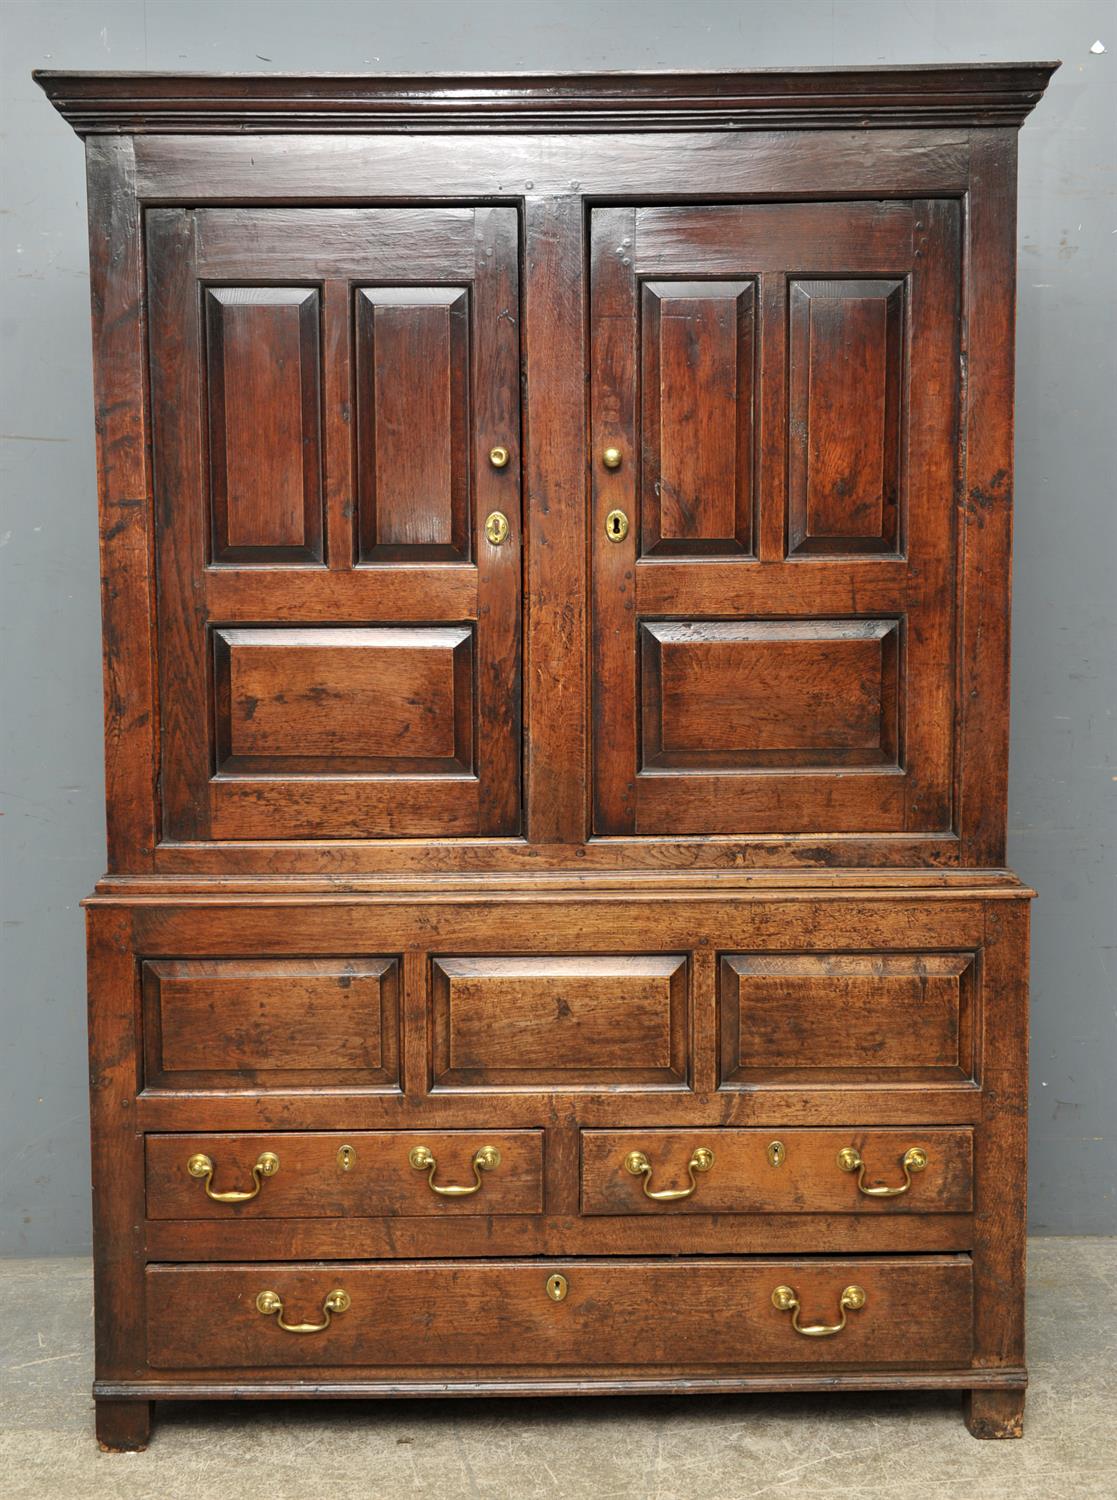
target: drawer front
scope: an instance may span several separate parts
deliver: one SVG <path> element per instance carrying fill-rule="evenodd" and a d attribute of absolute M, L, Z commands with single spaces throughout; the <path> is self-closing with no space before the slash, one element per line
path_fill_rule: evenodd
<path fill-rule="evenodd" d="M 745 1086 L 754 1083 L 945 1083 L 974 1077 L 975 997 L 976 961 L 971 953 L 847 954 L 753 954 L 724 955 L 719 969 L 719 1003 L 722 1087 Z"/>
<path fill-rule="evenodd" d="M 963 1213 L 972 1212 L 972 1129 L 903 1129 L 710 1129 L 586 1130 L 582 1132 L 581 1209 L 586 1215 L 773 1213 Z"/>
<path fill-rule="evenodd" d="M 437 1089 L 481 1089 L 499 1087 L 557 1090 L 600 1086 L 686 1088 L 688 1072 L 687 962 L 683 956 L 635 956 L 457 957 L 436 958 L 432 964 L 433 1085 Z"/>
<path fill-rule="evenodd" d="M 148 1355 L 155 1368 L 317 1367 L 424 1368 L 669 1367 L 681 1371 L 756 1366 L 964 1366 L 972 1350 L 972 1266 L 964 1255 L 886 1258 L 650 1260 L 358 1264 L 353 1263 L 149 1266 L 146 1273 Z M 283 1330 L 280 1320 L 295 1326 L 327 1323 L 327 1298 L 341 1290 L 344 1310 L 330 1312 L 328 1326 L 305 1336 Z M 846 1325 L 830 1336 L 805 1336 L 793 1326 L 835 1328 Z"/>
<path fill-rule="evenodd" d="M 146 1088 L 245 1090 L 272 1087 L 345 1086 L 399 1092 L 399 967 L 396 958 L 278 958 L 153 960 L 143 964 L 144 1079 Z"/>
<path fill-rule="evenodd" d="M 449 1215 L 539 1215 L 543 1208 L 542 1131 L 467 1131 L 150 1135 L 146 1142 L 147 1216 L 152 1219 L 316 1218 Z M 251 1198 L 219 1199 L 229 1193 L 254 1193 Z"/>

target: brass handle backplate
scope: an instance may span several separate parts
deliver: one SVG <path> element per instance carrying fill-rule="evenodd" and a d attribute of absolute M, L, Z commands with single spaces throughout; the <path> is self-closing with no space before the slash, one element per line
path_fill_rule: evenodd
<path fill-rule="evenodd" d="M 507 539 L 510 529 L 507 517 L 501 511 L 494 511 L 487 516 L 484 523 L 485 536 L 492 545 L 499 546 Z"/>
<path fill-rule="evenodd" d="M 838 1335 L 846 1327 L 848 1310 L 860 1310 L 866 1303 L 866 1294 L 861 1286 L 851 1285 L 843 1289 L 839 1301 L 841 1317 L 837 1324 L 829 1325 L 821 1324 L 801 1325 L 799 1321 L 800 1303 L 796 1292 L 789 1285 L 779 1285 L 771 1295 L 772 1304 L 778 1311 L 790 1311 L 792 1326 L 797 1333 L 809 1337 L 822 1337 Z"/>
<path fill-rule="evenodd" d="M 855 1147 L 843 1147 L 837 1157 L 839 1167 L 846 1173 L 858 1172 L 857 1187 L 863 1195 L 876 1198 L 898 1197 L 907 1193 L 912 1185 L 912 1175 L 922 1172 L 929 1164 L 929 1155 L 923 1148 L 913 1147 L 906 1151 L 901 1160 L 905 1181 L 900 1187 L 867 1187 L 864 1182 L 866 1166 L 860 1152 Z"/>
<path fill-rule="evenodd" d="M 409 1153 L 409 1162 L 414 1170 L 428 1172 L 428 1184 L 433 1192 L 441 1196 L 458 1198 L 473 1195 L 483 1186 L 482 1173 L 494 1169 L 500 1165 L 501 1155 L 497 1147 L 485 1146 L 480 1148 L 473 1154 L 472 1165 L 475 1180 L 472 1185 L 464 1186 L 453 1185 L 443 1186 L 436 1184 L 434 1179 L 438 1163 L 428 1146 L 415 1146 Z"/>
<path fill-rule="evenodd" d="M 693 1195 L 697 1187 L 696 1173 L 707 1173 L 713 1165 L 714 1155 L 709 1148 L 699 1147 L 694 1150 L 688 1163 L 689 1187 L 685 1188 L 651 1191 L 649 1185 L 653 1168 L 645 1152 L 636 1150 L 629 1152 L 624 1159 L 624 1167 L 630 1174 L 641 1177 L 644 1196 L 656 1202 L 670 1202 L 684 1200 Z"/>
<path fill-rule="evenodd" d="M 258 1312 L 265 1316 L 275 1315 L 278 1327 L 285 1332 L 300 1335 L 311 1334 L 323 1331 L 329 1327 L 333 1315 L 344 1313 L 351 1306 L 351 1297 L 344 1289 L 336 1288 L 329 1293 L 322 1304 L 324 1321 L 316 1323 L 289 1324 L 283 1320 L 284 1304 L 279 1295 L 271 1290 L 263 1290 L 256 1296 L 256 1305 Z"/>
<path fill-rule="evenodd" d="M 278 1156 L 274 1152 L 266 1151 L 260 1153 L 252 1169 L 254 1184 L 253 1189 L 244 1191 L 231 1190 L 218 1192 L 213 1190 L 211 1182 L 216 1168 L 212 1158 L 202 1152 L 191 1156 L 186 1165 L 188 1173 L 193 1177 L 203 1179 L 205 1192 L 208 1198 L 218 1203 L 238 1203 L 250 1201 L 260 1193 L 264 1178 L 273 1176 L 278 1172 L 280 1164 Z"/>

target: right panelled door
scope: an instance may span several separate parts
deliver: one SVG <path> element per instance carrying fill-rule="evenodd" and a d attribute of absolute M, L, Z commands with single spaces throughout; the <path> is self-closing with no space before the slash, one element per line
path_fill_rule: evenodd
<path fill-rule="evenodd" d="M 955 200 L 598 208 L 591 216 L 592 583 L 594 618 L 594 832 L 599 835 L 947 833 L 952 825 L 957 440 L 960 354 L 960 203 Z"/>

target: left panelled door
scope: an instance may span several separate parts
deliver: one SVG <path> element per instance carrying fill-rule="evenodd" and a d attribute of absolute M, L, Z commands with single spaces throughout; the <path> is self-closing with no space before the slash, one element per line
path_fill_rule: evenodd
<path fill-rule="evenodd" d="M 148 211 L 149 323 L 156 515 L 161 807 L 163 841 L 500 836 L 520 829 L 520 433 L 517 215 L 511 207 L 155 210 Z"/>

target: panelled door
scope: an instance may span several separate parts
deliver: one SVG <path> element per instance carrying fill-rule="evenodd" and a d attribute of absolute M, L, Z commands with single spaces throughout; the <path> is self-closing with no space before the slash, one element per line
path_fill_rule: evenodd
<path fill-rule="evenodd" d="M 959 367 L 960 205 L 954 200 L 601 208 L 591 214 L 591 360 L 594 832 L 658 835 L 947 831 L 951 827 L 956 445 Z"/>
<path fill-rule="evenodd" d="M 153 209 L 147 215 L 156 526 L 162 818 L 165 840 L 510 835 L 520 827 L 520 433 L 517 215 L 510 207 L 351 208 Z"/>

